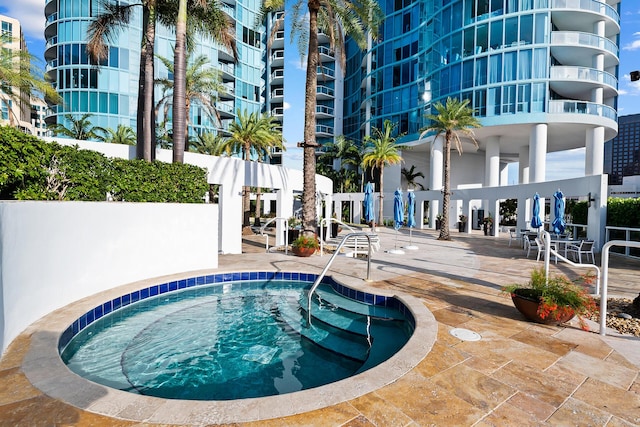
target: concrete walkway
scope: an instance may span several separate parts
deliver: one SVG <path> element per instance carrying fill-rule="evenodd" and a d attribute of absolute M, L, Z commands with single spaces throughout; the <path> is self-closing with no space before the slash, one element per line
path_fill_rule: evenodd
<path fill-rule="evenodd" d="M 499 289 L 503 284 L 527 281 L 531 269 L 541 265 L 515 245 L 508 247 L 508 239 L 452 233 L 453 242 L 440 242 L 433 231 L 414 231 L 411 242 L 420 249 L 397 255 L 385 251 L 409 245 L 409 237 L 405 230 L 397 234 L 391 229 L 380 229 L 381 250 L 374 254 L 371 269 L 372 286 L 394 292 L 410 294 L 422 301 L 438 322 L 437 339 L 432 349 L 420 363 L 399 379 L 377 390 L 326 408 L 283 418 L 245 423 L 241 425 L 292 426 L 416 426 L 420 425 L 456 426 L 555 425 L 640 426 L 640 339 L 610 333 L 604 339 L 597 333 L 598 325 L 591 324 L 595 332 L 580 331 L 575 322 L 561 326 L 539 325 L 525 321 Z M 169 419 L 162 423 L 156 414 L 150 414 L 146 422 L 131 421 L 124 409 L 119 416 L 109 417 L 53 399 L 32 385 L 24 373 L 25 356 L 29 355 L 33 331 L 28 330 L 14 341 L 0 362 L 0 425 L 91 425 L 95 426 L 170 425 Z M 243 240 L 243 255 L 224 255 L 220 257 L 220 270 L 239 271 L 261 269 L 318 272 L 329 259 L 329 255 L 300 258 L 282 253 L 265 253 L 263 236 L 250 236 Z M 609 296 L 635 297 L 640 291 L 640 262 L 613 257 L 610 265 Z M 365 285 L 366 261 L 338 256 L 329 274 L 352 286 Z M 449 334 L 456 327 L 480 334 L 480 341 L 465 341 Z M 575 276 L 579 272 L 561 264 L 552 264 L 553 271 Z M 190 411 L 190 406 L 171 405 L 173 411 Z M 211 414 L 206 425 L 216 425 L 216 414 Z"/>

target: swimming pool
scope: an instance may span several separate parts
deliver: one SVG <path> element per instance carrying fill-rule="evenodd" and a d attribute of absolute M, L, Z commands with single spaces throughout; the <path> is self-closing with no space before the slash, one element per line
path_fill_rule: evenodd
<path fill-rule="evenodd" d="M 365 371 L 389 359 L 407 342 L 414 330 L 415 322 L 410 310 L 396 298 L 354 290 L 326 277 L 314 298 L 312 327 L 306 325 L 306 312 L 300 304 L 316 276 L 312 274 L 276 272 L 251 272 L 218 274 L 188 278 L 151 286 L 109 300 L 82 315 L 65 330 L 59 342 L 60 355 L 71 370 L 92 381 L 121 390 L 164 398 L 198 400 L 233 400 L 289 393 L 332 383 Z"/>

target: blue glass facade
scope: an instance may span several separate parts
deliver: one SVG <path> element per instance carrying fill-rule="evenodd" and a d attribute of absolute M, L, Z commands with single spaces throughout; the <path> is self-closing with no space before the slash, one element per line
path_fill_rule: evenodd
<path fill-rule="evenodd" d="M 115 40 L 110 41 L 108 58 L 97 68 L 90 63 L 86 51 L 87 28 L 98 12 L 99 2 L 87 0 L 49 0 L 45 6 L 46 25 L 45 29 L 47 72 L 64 101 L 46 120 L 50 123 L 64 123 L 64 114 L 81 115 L 90 112 L 93 125 L 114 129 L 120 124 L 136 128 L 136 118 L 141 36 L 141 9 L 136 8 L 130 25 L 116 35 Z M 264 74 L 266 54 L 264 27 L 258 30 L 254 26 L 260 4 L 259 0 L 229 0 L 220 3 L 220 7 L 234 19 L 238 56 L 237 64 L 229 53 L 208 37 L 200 37 L 193 56 L 205 55 L 209 59 L 211 67 L 220 70 L 221 81 L 225 88 L 225 93 L 220 93 L 215 104 L 221 120 L 211 116 L 203 106 L 197 102 L 191 104 L 189 122 L 189 135 L 200 134 L 206 131 L 224 132 L 235 118 L 237 110 L 265 111 L 264 89 L 268 78 Z M 174 36 L 172 30 L 159 26 L 156 35 L 155 47 L 156 55 L 173 59 Z M 173 78 L 160 60 L 156 58 L 155 65 L 156 78 Z M 163 95 L 157 89 L 156 101 Z M 158 122 L 164 120 L 160 112 Z"/>
<path fill-rule="evenodd" d="M 548 114 L 579 113 L 615 121 L 616 112 L 619 18 L 617 0 L 606 3 L 594 0 L 417 0 L 385 0 L 381 5 L 386 18 L 381 28 L 380 37 L 369 52 L 361 53 L 351 42 L 347 43 L 348 62 L 345 83 L 345 135 L 357 141 L 362 139 L 369 127 L 381 127 L 384 120 L 389 119 L 398 124 L 399 131 L 408 134 L 404 139 L 417 139 L 419 129 L 426 124 L 424 116 L 435 102 L 444 102 L 447 97 L 467 98 L 484 126 L 490 126 L 545 122 Z M 370 74 L 364 76 L 363 57 L 370 55 L 372 65 Z"/>

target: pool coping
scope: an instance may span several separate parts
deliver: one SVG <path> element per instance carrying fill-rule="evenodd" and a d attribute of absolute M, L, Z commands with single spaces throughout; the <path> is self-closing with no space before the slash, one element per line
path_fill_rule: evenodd
<path fill-rule="evenodd" d="M 284 417 L 319 409 L 344 402 L 374 391 L 397 380 L 413 368 L 427 356 L 436 339 L 438 325 L 433 315 L 419 299 L 406 294 L 394 293 L 378 288 L 371 287 L 361 280 L 338 274 L 330 274 L 334 279 L 345 286 L 378 295 L 395 297 L 411 311 L 416 325 L 413 335 L 401 350 L 386 361 L 375 367 L 347 379 L 311 389 L 281 395 L 225 401 L 199 401 L 159 398 L 134 394 L 110 388 L 85 379 L 69 370 L 60 357 L 58 351 L 59 339 L 69 325 L 89 310 L 107 300 L 151 285 L 203 275 L 238 272 L 234 270 L 211 269 L 164 276 L 135 282 L 110 289 L 72 303 L 41 318 L 26 329 L 31 334 L 31 345 L 23 361 L 22 370 L 32 384 L 52 398 L 58 399 L 78 408 L 99 414 L 132 421 L 179 424 L 195 424 L 249 422 Z M 281 271 L 277 269 L 247 269 L 242 272 L 263 271 Z"/>

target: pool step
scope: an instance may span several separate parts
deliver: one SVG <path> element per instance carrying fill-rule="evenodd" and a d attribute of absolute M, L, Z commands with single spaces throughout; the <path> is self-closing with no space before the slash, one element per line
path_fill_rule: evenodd
<path fill-rule="evenodd" d="M 320 286 L 314 292 L 312 300 L 317 301 L 319 297 L 324 302 L 338 306 L 342 309 L 348 311 L 362 315 L 387 320 L 402 320 L 405 318 L 395 309 L 382 306 L 372 305 L 350 299 L 349 298 L 335 293 L 335 291 L 329 287 Z M 305 295 L 303 307 L 307 308 L 307 295 Z"/>
<path fill-rule="evenodd" d="M 362 362 L 366 361 L 369 355 L 369 344 L 365 336 L 321 322 L 317 322 L 308 327 L 306 318 L 301 313 L 302 310 L 296 298 L 289 298 L 282 300 L 278 307 L 282 319 L 296 332 L 313 342 L 319 346 L 352 359 Z"/>

